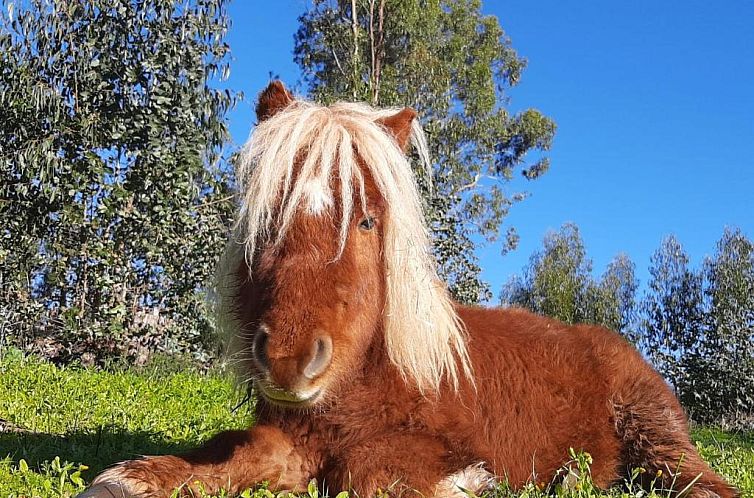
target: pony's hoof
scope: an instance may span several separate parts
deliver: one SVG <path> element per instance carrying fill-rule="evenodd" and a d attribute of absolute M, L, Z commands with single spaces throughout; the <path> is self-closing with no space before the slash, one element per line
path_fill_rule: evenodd
<path fill-rule="evenodd" d="M 76 498 L 142 498 L 142 495 L 132 493 L 128 488 L 120 483 L 114 482 L 102 482 L 93 485 L 82 493 Z"/>
<path fill-rule="evenodd" d="M 480 462 L 459 471 L 447 477 L 438 483 L 435 492 L 434 498 L 469 498 L 469 496 L 481 496 L 494 490 L 498 482 L 495 476 L 484 468 L 484 463 Z"/>
<path fill-rule="evenodd" d="M 98 476 L 84 492 L 79 494 L 77 498 L 151 498 L 158 495 L 153 492 L 151 492 L 147 484 L 124 474 L 122 465 L 118 465 L 107 470 Z"/>

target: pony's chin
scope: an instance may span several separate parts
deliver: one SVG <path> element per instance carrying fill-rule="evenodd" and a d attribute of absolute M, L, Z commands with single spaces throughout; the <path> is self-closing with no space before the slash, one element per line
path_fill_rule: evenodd
<path fill-rule="evenodd" d="M 259 391 L 265 399 L 265 400 L 274 405 L 287 408 L 309 408 L 317 404 L 324 396 L 324 390 L 320 388 L 302 394 L 294 393 L 273 388 L 257 382 L 257 387 Z"/>

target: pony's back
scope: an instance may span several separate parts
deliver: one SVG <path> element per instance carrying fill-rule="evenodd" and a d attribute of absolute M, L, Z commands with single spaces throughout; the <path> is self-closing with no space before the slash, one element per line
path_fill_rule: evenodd
<path fill-rule="evenodd" d="M 489 309 L 474 307 L 459 307 L 459 314 L 469 332 L 469 351 L 477 386 L 466 386 L 465 399 L 476 399 L 466 421 L 474 429 L 465 432 L 496 475 L 505 475 L 514 486 L 531 480 L 547 483 L 569 459 L 569 448 L 587 452 L 593 457 L 592 476 L 597 485 L 604 487 L 621 482 L 632 468 L 644 467 L 647 481 L 656 480 L 655 486 L 680 490 L 701 474 L 695 486 L 697 493 L 710 491 L 709 496 L 734 497 L 736 493 L 702 461 L 688 435 L 688 424 L 682 408 L 664 380 L 622 336 L 601 327 L 586 325 L 571 326 L 518 309 Z"/>

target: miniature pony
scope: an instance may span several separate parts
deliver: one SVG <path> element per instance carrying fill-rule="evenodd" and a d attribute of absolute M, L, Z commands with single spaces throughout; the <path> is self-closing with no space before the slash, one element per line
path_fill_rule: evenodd
<path fill-rule="evenodd" d="M 413 171 L 405 154 L 411 144 L 426 169 L 430 164 L 424 137 L 413 109 L 376 110 L 365 105 L 341 103 L 326 107 L 293 98 L 281 83 L 273 82 L 261 93 L 257 107 L 258 125 L 239 159 L 240 215 L 220 266 L 218 286 L 220 315 L 231 333 L 243 374 L 257 393 L 255 425 L 249 429 L 220 433 L 200 448 L 183 455 L 146 457 L 117 464 L 97 477 L 82 497 L 165 497 L 178 488 L 183 495 L 197 491 L 236 493 L 264 482 L 276 490 L 302 491 L 313 478 L 330 493 L 346 489 L 366 498 L 380 492 L 446 497 L 483 493 L 504 478 L 512 487 L 561 479 L 572 449 L 590 453 L 592 480 L 602 488 L 622 483 L 634 467 L 646 468 L 644 485 L 682 490 L 692 498 L 732 498 L 740 495 L 702 461 L 689 437 L 686 415 L 670 389 L 634 348 L 616 333 L 592 325 L 571 326 L 518 309 L 493 309 L 455 304 L 437 276 Z"/>

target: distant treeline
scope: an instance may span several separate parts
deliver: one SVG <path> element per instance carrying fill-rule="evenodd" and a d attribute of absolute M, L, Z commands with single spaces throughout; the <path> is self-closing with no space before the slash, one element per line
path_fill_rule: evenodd
<path fill-rule="evenodd" d="M 501 304 L 518 306 L 571 323 L 590 323 L 599 324 L 620 332 L 646 355 L 674 388 L 682 402 L 697 420 L 740 420 L 754 415 L 754 245 L 739 229 L 726 228 L 716 247 L 716 253 L 696 268 L 690 266 L 689 259 L 680 242 L 672 235 L 665 238 L 650 259 L 650 280 L 640 294 L 634 263 L 624 254 L 616 256 L 599 279 L 593 276 L 592 265 L 576 225 L 566 224 L 558 232 L 547 234 L 542 248 L 533 254 L 522 275 L 511 278 L 501 292 Z"/>

